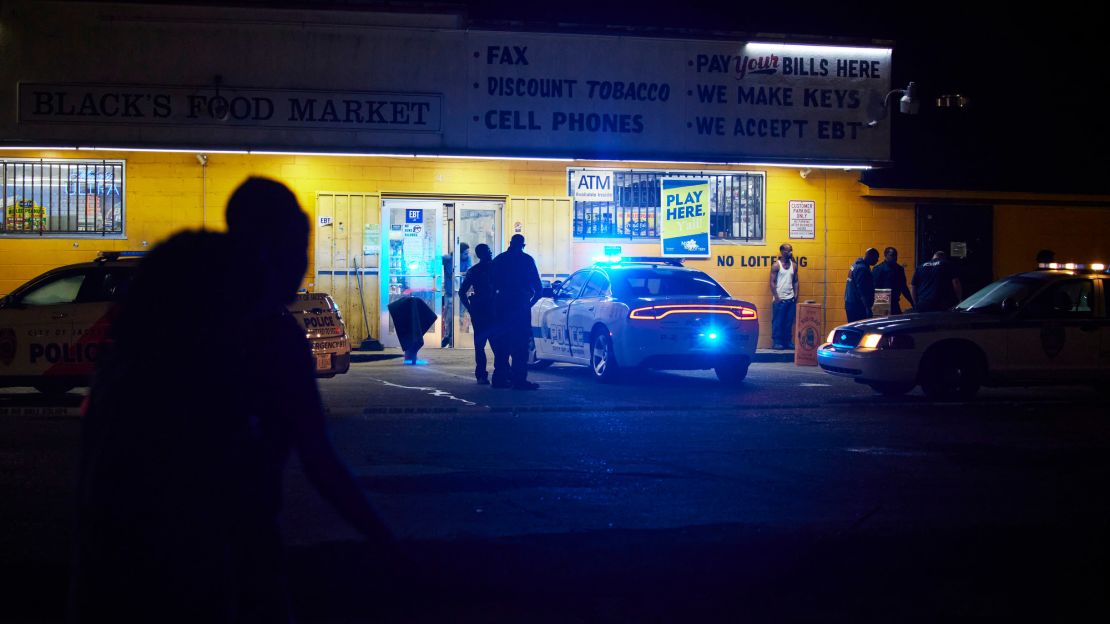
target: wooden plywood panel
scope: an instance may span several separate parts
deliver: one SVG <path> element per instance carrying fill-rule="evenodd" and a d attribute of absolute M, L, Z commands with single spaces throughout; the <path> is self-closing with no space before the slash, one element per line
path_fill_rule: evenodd
<path fill-rule="evenodd" d="M 366 223 L 380 224 L 380 197 L 376 194 L 319 193 L 317 197 L 316 246 L 314 254 L 316 261 L 315 291 L 329 293 L 335 299 L 346 324 L 348 333 L 355 344 L 368 337 L 376 338 L 378 306 L 377 255 L 365 254 Z M 321 222 L 320 217 L 329 217 L 328 223 Z"/>

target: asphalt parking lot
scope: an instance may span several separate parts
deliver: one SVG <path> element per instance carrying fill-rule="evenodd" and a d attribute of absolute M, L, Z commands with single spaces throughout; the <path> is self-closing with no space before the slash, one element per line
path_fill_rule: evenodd
<path fill-rule="evenodd" d="M 394 561 L 362 543 L 315 494 L 293 461 L 287 477 L 285 523 L 295 610 L 300 621 L 565 622 L 792 620 L 847 621 L 932 621 L 971 617 L 1085 619 L 1107 613 L 1107 540 L 1110 431 L 1100 396 L 1088 388 L 985 389 L 975 402 L 933 404 L 918 392 L 894 400 L 876 396 L 868 388 L 788 363 L 757 363 L 739 388 L 720 384 L 711 372 L 646 372 L 613 386 L 596 384 L 585 368 L 558 365 L 531 375 L 542 387 L 533 393 L 475 385 L 468 352 L 424 350 L 425 366 L 405 366 L 397 358 L 358 362 L 347 375 L 321 381 L 336 445 L 399 540 L 403 559 Z M 64 579 L 69 496 L 80 424 L 67 407 L 13 389 L 0 396 L 3 455 L 3 585 L 13 590 L 6 607 L 15 621 L 58 621 Z"/>

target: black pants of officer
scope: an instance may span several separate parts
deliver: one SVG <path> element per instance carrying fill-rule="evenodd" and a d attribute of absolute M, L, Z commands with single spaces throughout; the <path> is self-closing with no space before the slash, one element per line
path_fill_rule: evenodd
<path fill-rule="evenodd" d="M 474 373 L 477 380 L 488 379 L 487 366 L 487 359 L 485 348 L 487 343 L 494 349 L 492 332 L 497 327 L 491 311 L 471 309 L 471 322 L 474 329 L 475 368 Z"/>
<path fill-rule="evenodd" d="M 493 385 L 519 385 L 527 382 L 529 342 L 531 335 L 530 308 L 514 306 L 510 308 L 500 310 L 498 326 L 491 341 L 494 351 L 494 360 Z"/>

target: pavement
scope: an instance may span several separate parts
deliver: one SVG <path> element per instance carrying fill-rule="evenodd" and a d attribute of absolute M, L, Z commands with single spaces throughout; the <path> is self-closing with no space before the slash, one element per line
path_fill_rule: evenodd
<path fill-rule="evenodd" d="M 933 622 L 971 619 L 1101 621 L 1110 615 L 1110 548 L 1105 529 L 1110 522 L 1110 428 L 1101 396 L 1088 388 L 988 388 L 973 402 L 934 403 L 916 391 L 898 399 L 875 396 L 869 388 L 794 364 L 757 362 L 740 386 L 719 383 L 711 371 L 641 372 L 615 385 L 598 384 L 584 367 L 556 365 L 529 375 L 542 389 L 530 393 L 475 385 L 470 351 L 422 350 L 426 365 L 408 366 L 395 357 L 356 363 L 348 374 L 320 381 L 334 444 L 398 540 L 399 556 L 363 542 L 313 490 L 294 458 L 287 474 L 284 517 L 293 609 L 300 622 L 861 622 Z M 62 618 L 70 500 L 80 421 L 67 411 L 82 398 L 76 391 L 55 405 L 24 389 L 0 392 L 0 489 L 0 588 L 0 621 L 53 622 Z"/>

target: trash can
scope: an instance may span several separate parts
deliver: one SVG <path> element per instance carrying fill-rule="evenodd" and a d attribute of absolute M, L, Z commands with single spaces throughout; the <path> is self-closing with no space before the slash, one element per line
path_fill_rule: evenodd
<path fill-rule="evenodd" d="M 891 289 L 883 288 L 875 289 L 875 298 L 872 310 L 872 317 L 889 316 L 891 309 Z"/>
<path fill-rule="evenodd" d="M 821 316 L 822 312 L 821 304 L 811 300 L 797 303 L 796 313 L 794 363 L 798 366 L 817 366 L 817 350 L 822 342 L 821 328 L 822 322 Z"/>
<path fill-rule="evenodd" d="M 405 359 L 415 362 L 417 351 L 424 345 L 423 336 L 438 318 L 425 301 L 416 297 L 406 296 L 389 304 L 388 308 L 400 344 L 405 354 Z"/>

